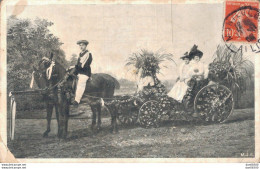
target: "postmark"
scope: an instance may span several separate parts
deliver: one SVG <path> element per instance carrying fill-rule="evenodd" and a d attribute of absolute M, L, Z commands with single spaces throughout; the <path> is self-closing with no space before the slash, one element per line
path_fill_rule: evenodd
<path fill-rule="evenodd" d="M 229 48 L 232 52 L 239 52 L 237 51 L 246 52 L 253 52 L 258 53 L 260 50 L 260 40 L 258 35 L 259 33 L 259 3 L 257 2 L 253 2 L 231 1 L 227 1 L 225 4 L 225 18 L 223 24 L 223 28 L 222 37 L 224 41 Z"/>

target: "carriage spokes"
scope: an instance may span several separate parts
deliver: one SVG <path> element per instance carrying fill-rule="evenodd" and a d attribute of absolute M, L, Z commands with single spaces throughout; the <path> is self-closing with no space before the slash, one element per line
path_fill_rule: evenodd
<path fill-rule="evenodd" d="M 201 120 L 208 122 L 216 122 L 220 123 L 225 121 L 231 114 L 233 110 L 234 106 L 233 96 L 231 91 L 226 87 L 222 85 L 214 84 L 203 87 L 200 91 L 199 91 L 195 98 L 194 103 L 194 111 L 198 113 Z"/>

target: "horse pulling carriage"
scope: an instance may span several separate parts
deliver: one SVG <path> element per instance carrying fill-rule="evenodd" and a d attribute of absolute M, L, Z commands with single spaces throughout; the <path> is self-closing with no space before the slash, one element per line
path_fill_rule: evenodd
<path fill-rule="evenodd" d="M 171 120 L 184 120 L 211 123 L 220 123 L 225 121 L 231 114 L 234 106 L 233 95 L 229 87 L 224 84 L 228 84 L 225 80 L 226 75 L 229 70 L 227 65 L 227 69 L 224 74 L 220 71 L 214 73 L 215 69 L 210 70 L 207 79 L 200 79 L 195 76 L 187 83 L 189 87 L 181 103 L 180 103 L 167 95 L 166 88 L 157 77 L 155 72 L 149 73 L 153 75 L 154 85 L 145 86 L 141 91 L 133 95 L 118 96 L 114 96 L 114 90 L 119 88 L 120 86 L 117 80 L 108 74 L 93 74 L 92 79 L 88 84 L 84 95 L 90 100 L 89 104 L 93 113 L 92 118 L 92 123 L 91 128 L 93 129 L 96 124 L 96 113 L 98 117 L 97 128 L 99 131 L 101 124 L 101 103 L 98 101 L 103 98 L 108 109 L 111 114 L 111 130 L 117 132 L 117 119 L 124 125 L 133 125 L 138 123 L 143 127 L 147 128 L 152 127 L 158 127 L 162 119 L 167 118 Z M 42 90 L 45 98 L 47 114 L 47 130 L 43 133 L 46 137 L 50 131 L 50 124 L 53 108 L 55 107 L 58 124 L 58 137 L 62 138 L 66 138 L 68 129 L 69 109 L 70 100 L 73 87 L 73 75 L 68 78 L 63 78 L 69 75 L 63 67 L 57 63 L 49 79 L 46 78 L 46 70 L 51 66 L 51 59 L 49 60 L 43 60 L 39 62 L 39 69 L 34 69 L 33 77 L 38 85 Z M 14 135 L 15 113 L 15 102 L 11 101 L 11 134 L 12 140 Z M 155 66 L 150 62 L 153 55 L 146 58 L 149 67 L 150 65 Z M 152 67 L 146 70 L 154 70 Z M 10 96 L 14 99 L 14 93 Z M 43 89 L 47 87 L 48 91 Z"/>

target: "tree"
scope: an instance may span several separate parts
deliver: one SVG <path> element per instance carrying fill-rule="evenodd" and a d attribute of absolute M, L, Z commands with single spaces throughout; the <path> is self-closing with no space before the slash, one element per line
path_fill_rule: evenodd
<path fill-rule="evenodd" d="M 71 57 L 69 65 L 72 66 L 76 65 L 77 63 L 78 58 L 76 54 L 72 54 L 72 57 Z"/>
<path fill-rule="evenodd" d="M 54 54 L 55 60 L 64 66 L 67 67 L 68 64 L 66 60 L 64 51 L 60 48 L 63 43 L 61 42 L 59 38 L 53 35 L 48 28 L 54 24 L 44 19 L 40 19 L 38 18 L 34 20 L 26 19 L 19 19 L 14 16 L 8 17 L 7 32 L 7 75 L 8 91 L 15 90 L 23 90 L 28 89 L 30 82 L 31 78 L 31 74 L 33 70 L 33 66 L 37 66 L 36 64 L 44 57 L 49 57 L 51 52 Z"/>

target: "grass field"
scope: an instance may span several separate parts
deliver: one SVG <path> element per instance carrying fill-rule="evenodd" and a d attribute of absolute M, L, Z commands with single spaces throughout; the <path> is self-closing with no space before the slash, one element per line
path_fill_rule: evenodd
<path fill-rule="evenodd" d="M 102 130 L 98 133 L 93 133 L 90 129 L 91 120 L 87 118 L 75 119 L 69 119 L 69 134 L 67 140 L 60 140 L 56 137 L 57 129 L 57 125 L 56 120 L 52 120 L 51 131 L 48 138 L 43 138 L 42 135 L 46 128 L 46 120 L 42 119 L 18 119 L 16 123 L 15 141 L 8 141 L 8 146 L 11 152 L 18 158 L 108 158 L 118 158 L 135 157 L 142 158 L 146 157 L 152 158 L 156 157 L 161 158 L 174 158 L 181 157 L 190 158 L 229 157 L 243 157 L 243 154 L 250 154 L 250 157 L 254 156 L 255 143 L 254 136 L 254 109 L 244 109 L 242 110 L 235 110 L 233 114 L 226 123 L 210 125 L 197 125 L 186 123 L 182 121 L 168 121 L 164 123 L 158 128 L 145 129 L 138 126 L 128 127 L 119 126 L 120 130 L 118 134 L 112 134 L 109 132 L 110 122 L 110 118 L 102 118 Z"/>
<path fill-rule="evenodd" d="M 102 130 L 98 133 L 90 131 L 91 117 L 91 112 L 89 106 L 85 104 L 81 104 L 78 109 L 71 108 L 71 112 L 85 111 L 85 114 L 69 119 L 69 131 L 67 140 L 59 140 L 56 135 L 57 133 L 57 123 L 55 119 L 55 113 L 53 113 L 53 119 L 51 125 L 51 131 L 48 138 L 43 138 L 42 135 L 46 129 L 47 121 L 45 120 L 46 114 L 45 110 L 18 111 L 17 115 L 15 135 L 15 141 L 8 140 L 8 146 L 11 152 L 18 158 L 128 158 L 179 158 L 210 158 L 214 157 L 218 158 L 231 157 L 244 157 L 250 155 L 246 157 L 253 157 L 255 153 L 255 133 L 254 109 L 236 109 L 226 122 L 222 124 L 202 125 L 189 123 L 184 121 L 164 121 L 159 128 L 144 129 L 137 125 L 136 126 L 126 127 L 119 125 L 119 134 L 110 134 L 110 116 L 108 112 L 102 111 Z M 123 87 L 118 91 L 116 91 L 116 95 L 130 94 L 135 92 L 134 88 L 128 87 Z"/>

